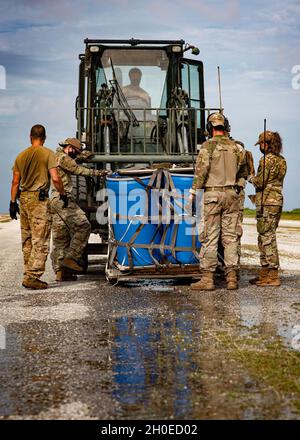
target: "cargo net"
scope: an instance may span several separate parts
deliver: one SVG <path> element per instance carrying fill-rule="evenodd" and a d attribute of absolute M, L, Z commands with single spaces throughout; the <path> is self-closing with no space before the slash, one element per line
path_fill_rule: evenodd
<path fill-rule="evenodd" d="M 127 191 L 121 191 L 124 185 L 128 191 L 128 181 L 134 186 L 136 198 L 140 195 L 140 207 L 139 214 L 132 213 L 132 206 L 126 205 L 126 214 L 117 212 L 116 205 L 112 203 L 111 199 L 113 191 L 108 192 L 109 211 L 109 256 L 106 269 L 116 269 L 123 271 L 153 267 L 159 269 L 170 267 L 176 265 L 199 265 L 199 252 L 201 245 L 198 238 L 198 233 L 200 226 L 197 222 L 189 198 L 189 190 L 192 186 L 193 176 L 184 174 L 175 174 L 167 169 L 157 169 L 149 177 L 132 177 L 126 180 L 119 176 L 107 179 L 107 186 L 110 191 L 114 185 L 119 185 L 117 198 L 120 206 L 132 198 Z"/>

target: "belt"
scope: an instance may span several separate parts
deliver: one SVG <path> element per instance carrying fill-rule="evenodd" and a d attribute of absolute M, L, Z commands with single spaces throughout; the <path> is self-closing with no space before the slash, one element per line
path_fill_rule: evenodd
<path fill-rule="evenodd" d="M 222 191 L 231 190 L 235 190 L 235 186 L 231 186 L 233 185 L 229 186 L 220 186 L 210 187 L 206 187 L 205 186 L 204 191 Z"/>
<path fill-rule="evenodd" d="M 24 190 L 20 191 L 22 195 L 23 194 L 41 194 L 39 193 L 44 192 L 45 197 L 48 198 L 49 198 L 49 192 L 48 190 L 44 190 L 28 191 L 22 191 Z"/>

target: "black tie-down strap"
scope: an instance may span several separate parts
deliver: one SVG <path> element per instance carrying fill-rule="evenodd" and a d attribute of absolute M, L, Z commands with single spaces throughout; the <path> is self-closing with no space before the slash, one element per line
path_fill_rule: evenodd
<path fill-rule="evenodd" d="M 159 268 L 172 264 L 167 260 L 166 251 L 170 254 L 178 265 L 182 264 L 176 259 L 176 252 L 192 252 L 196 259 L 199 259 L 199 249 L 196 249 L 196 223 L 190 226 L 192 234 L 192 247 L 188 246 L 176 246 L 179 224 L 174 222 L 173 227 L 173 232 L 170 244 L 166 244 L 166 240 L 171 224 L 169 223 L 164 223 L 162 200 L 159 196 L 158 215 L 156 219 L 156 228 L 152 237 L 149 243 L 141 244 L 135 243 L 135 241 L 145 226 L 151 222 L 151 218 L 149 212 L 149 198 L 152 190 L 164 190 L 172 195 L 168 200 L 170 212 L 169 221 L 175 220 L 177 215 L 174 204 L 182 211 L 179 212 L 184 212 L 184 196 L 180 195 L 176 196 L 176 189 L 170 172 L 166 169 L 158 169 L 153 172 L 147 185 L 138 177 L 133 178 L 146 189 L 145 213 L 143 216 L 125 217 L 129 223 L 128 230 L 133 221 L 137 221 L 137 217 L 141 222 L 132 236 L 129 241 L 116 240 L 110 217 L 109 220 L 109 251 L 108 268 L 116 267 L 121 270 L 128 270 L 128 267 L 121 266 L 116 259 L 118 247 L 126 247 L 129 266 L 131 272 L 134 268 L 133 259 L 133 252 L 137 249 L 143 249 L 148 250 L 154 265 Z M 160 242 L 155 244 L 156 235 L 164 228 Z M 124 218 L 119 214 L 115 214 L 116 219 Z M 174 199 L 174 202 L 170 199 Z"/>

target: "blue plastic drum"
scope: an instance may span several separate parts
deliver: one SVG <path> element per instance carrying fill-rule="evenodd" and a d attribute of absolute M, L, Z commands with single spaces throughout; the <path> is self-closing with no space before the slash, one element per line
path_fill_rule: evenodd
<path fill-rule="evenodd" d="M 133 178 L 123 177 L 118 175 L 115 177 L 107 177 L 108 200 L 110 207 L 110 222 L 112 226 L 114 234 L 114 238 L 121 243 L 117 248 L 117 261 L 121 266 L 130 267 L 130 262 L 128 256 L 128 251 L 125 245 L 130 241 L 142 223 L 145 223 L 130 247 L 131 251 L 133 266 L 147 266 L 155 264 L 148 248 L 135 247 L 135 244 L 147 245 L 151 243 L 159 244 L 161 240 L 161 233 L 157 229 L 157 225 L 143 220 L 142 217 L 147 218 L 150 207 L 150 197 L 148 197 L 145 186 L 149 183 L 150 177 L 139 177 L 143 184 L 140 183 Z M 153 255 L 158 257 L 158 252 L 154 250 Z"/>
<path fill-rule="evenodd" d="M 190 215 L 186 212 L 185 208 L 188 202 L 189 190 L 192 186 L 193 180 L 193 175 L 185 175 L 171 174 L 176 190 L 176 197 L 172 198 L 172 202 L 174 206 L 174 210 L 177 215 L 177 226 L 172 220 L 167 233 L 165 243 L 168 245 L 175 244 L 175 247 L 184 247 L 188 250 L 180 251 L 176 251 L 175 254 L 176 260 L 172 255 L 171 251 L 166 251 L 165 254 L 169 262 L 176 264 L 176 263 L 185 264 L 197 264 L 199 261 L 198 255 L 201 245 L 198 237 L 197 228 L 193 222 L 193 220 Z M 193 235 L 194 237 L 194 248 L 193 245 Z M 196 252 L 196 256 L 193 251 L 194 249 Z M 174 238 L 174 233 L 177 236 Z"/>

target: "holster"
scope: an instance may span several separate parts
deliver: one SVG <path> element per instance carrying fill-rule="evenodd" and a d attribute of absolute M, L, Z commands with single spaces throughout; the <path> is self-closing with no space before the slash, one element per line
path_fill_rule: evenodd
<path fill-rule="evenodd" d="M 49 194 L 48 190 L 42 189 L 40 190 L 39 191 L 39 201 L 45 201 L 48 197 L 49 199 Z"/>

